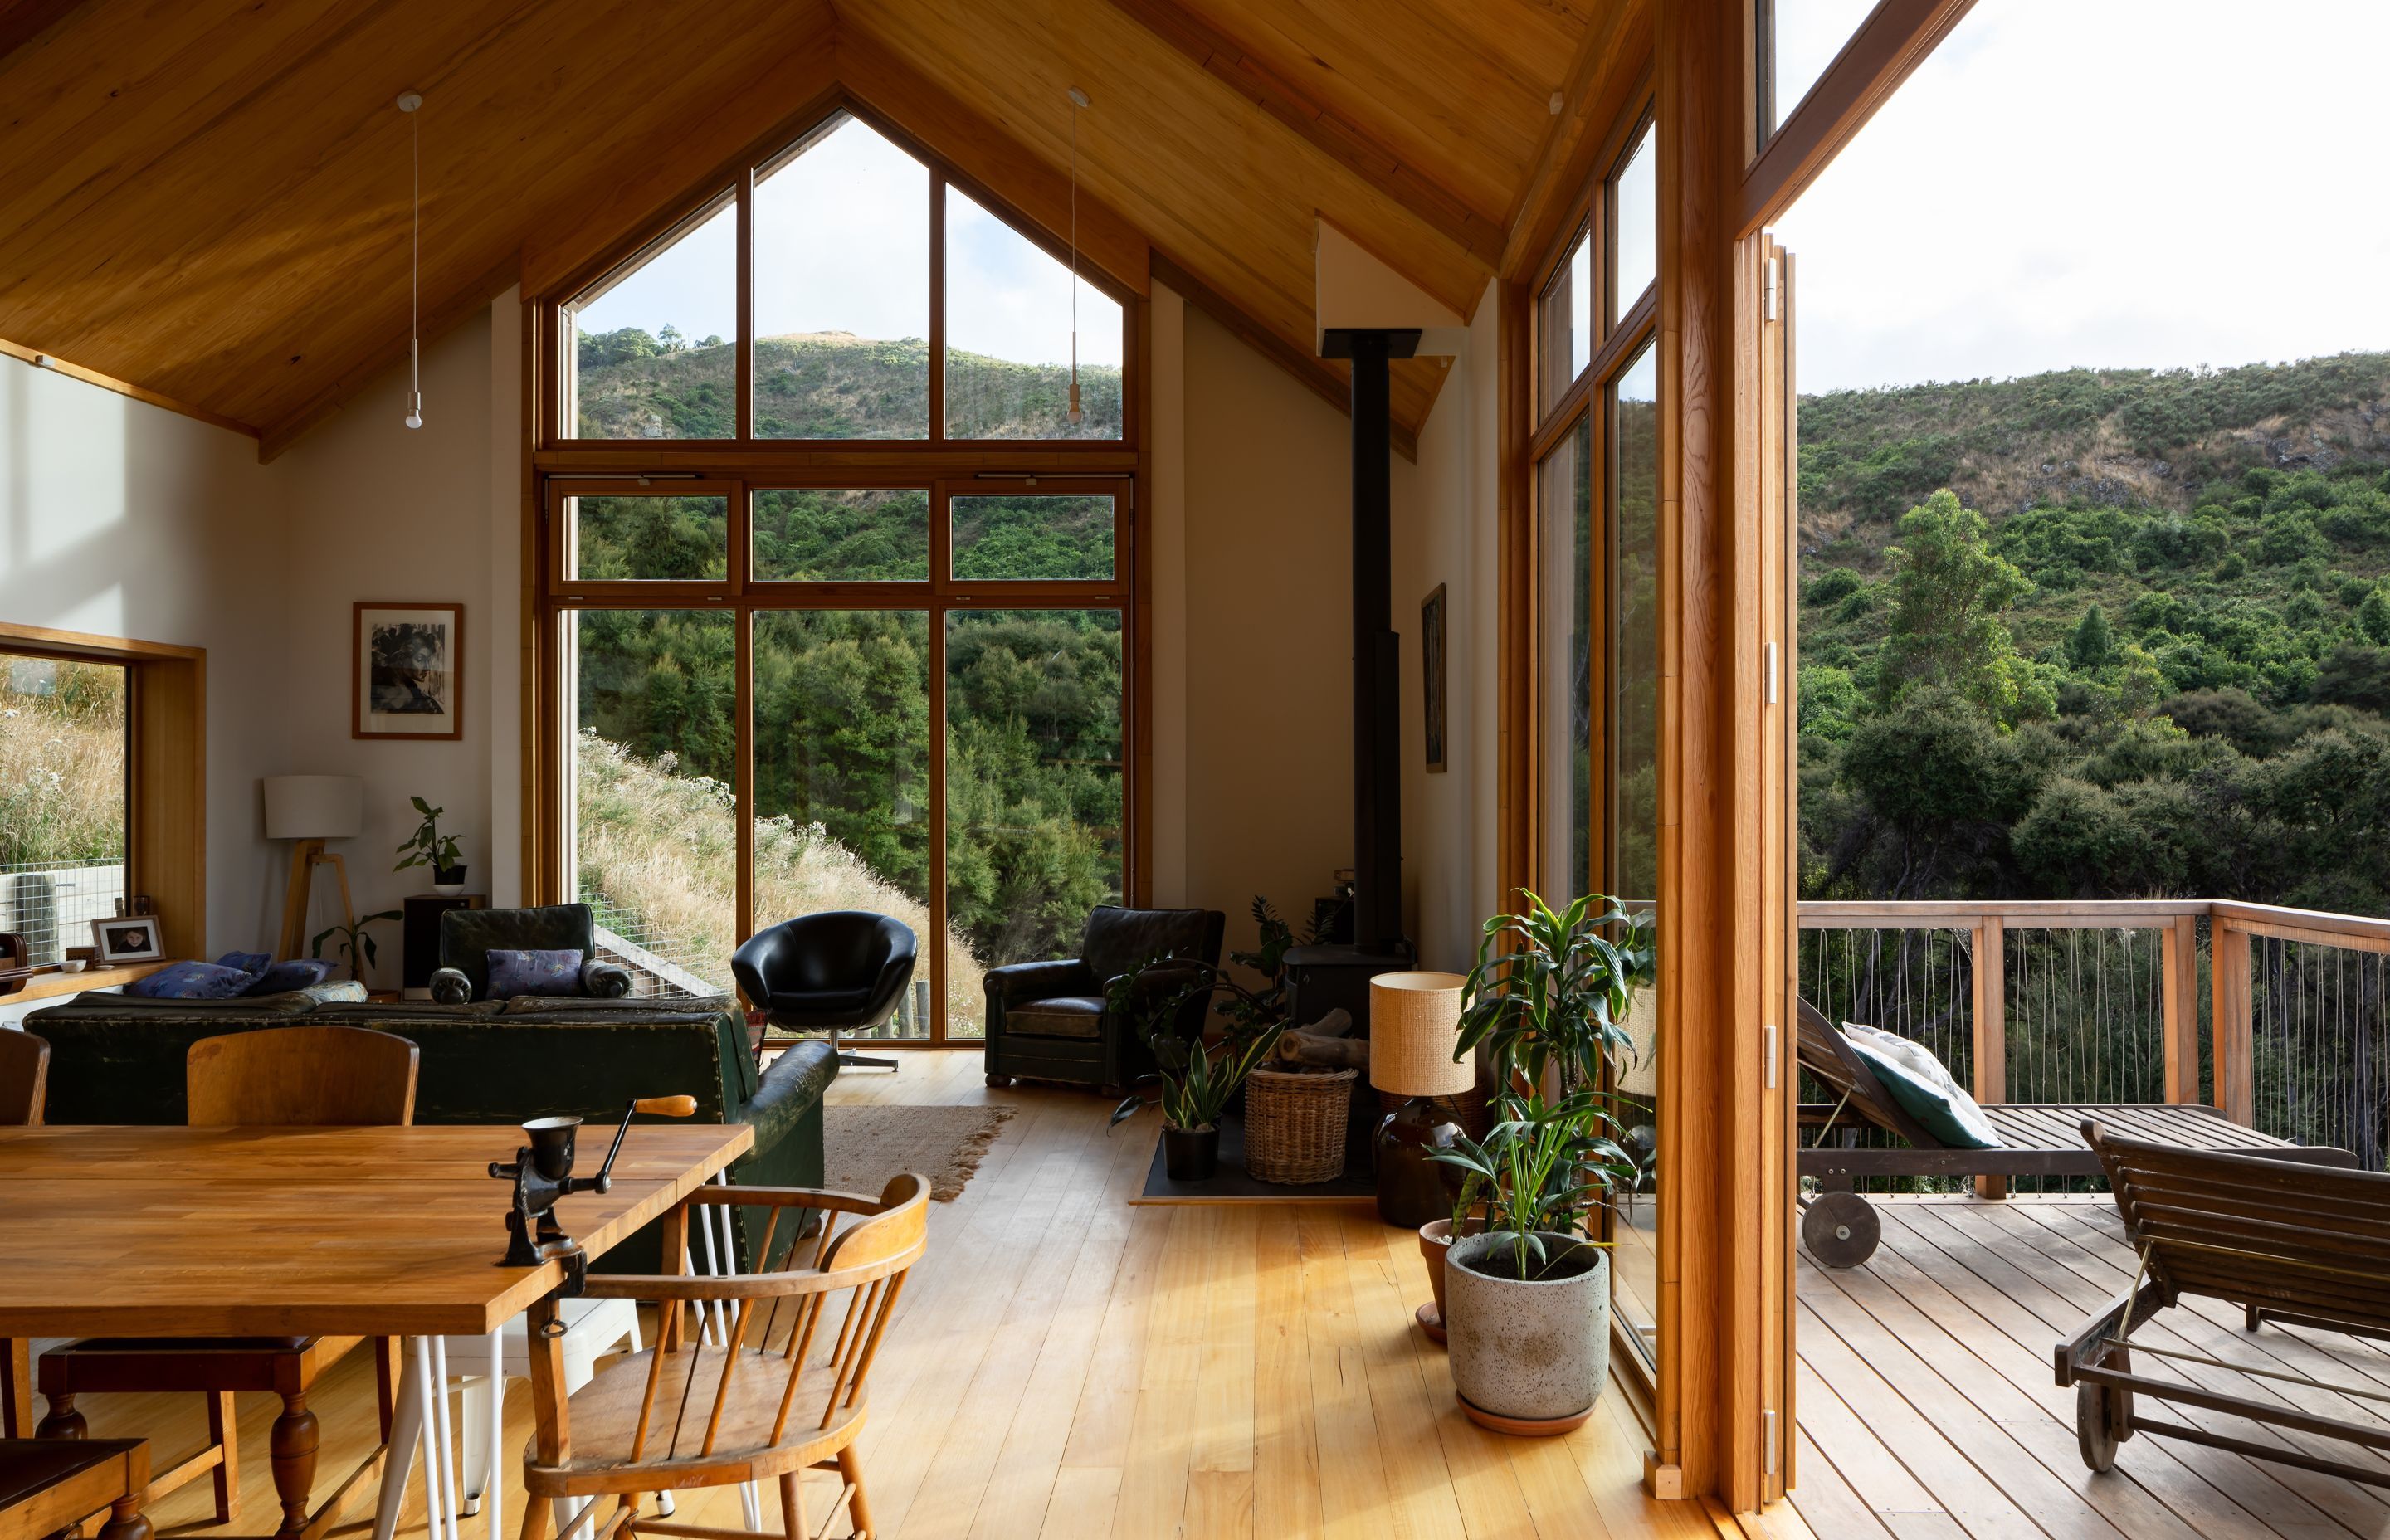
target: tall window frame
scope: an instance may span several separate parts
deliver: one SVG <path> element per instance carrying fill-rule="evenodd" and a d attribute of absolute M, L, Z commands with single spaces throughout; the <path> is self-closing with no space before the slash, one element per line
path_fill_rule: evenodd
<path fill-rule="evenodd" d="M 1536 891 L 1556 905 L 1589 890 L 1617 894 L 1620 866 L 1615 832 L 1620 804 L 1613 713 L 1620 685 L 1614 642 L 1620 605 L 1619 474 L 1616 430 L 1620 384 L 1648 361 L 1664 367 L 1658 345 L 1659 262 L 1640 295 L 1618 295 L 1618 186 L 1637 155 L 1658 156 L 1654 106 L 1648 98 L 1615 128 L 1527 293 L 1538 311 L 1525 329 L 1531 354 L 1525 375 L 1537 391 L 1527 451 L 1532 504 L 1535 614 L 1531 627 L 1534 722 L 1527 861 Z M 1563 385 L 1547 350 L 1567 332 L 1546 320 L 1546 299 L 1574 283 L 1591 302 L 1587 350 Z M 1613 1308 L 1612 1330 L 1645 1395 L 1655 1394 L 1665 1341 L 1655 1308 L 1639 1323 Z M 1604 1239 L 1614 1239 L 1618 1215 L 1604 1211 Z M 1648 1195 L 1666 1221 L 1667 1193 Z M 1622 895 L 1651 904 L 1658 892 Z"/>
<path fill-rule="evenodd" d="M 927 616 L 929 934 L 920 935 L 917 975 L 946 1007 L 929 1011 L 925 1038 L 873 1041 L 876 1048 L 978 1048 L 978 1025 L 949 1001 L 946 634 L 951 617 L 975 612 L 1107 612 L 1118 615 L 1121 655 L 1120 829 L 1102 831 L 1117 842 L 1120 901 L 1139 904 L 1147 895 L 1150 730 L 1144 709 L 1150 649 L 1140 602 L 1150 587 L 1144 552 L 1150 306 L 1132 282 L 1079 250 L 1077 278 L 1122 311 L 1121 432 L 1117 439 L 947 438 L 945 401 L 946 191 L 959 191 L 1058 263 L 1071 260 L 1067 243 L 995 188 L 960 170 L 869 103 L 841 86 L 814 100 L 696 186 L 670 211 L 559 281 L 527 306 L 525 392 L 532 425 L 525 473 L 528 622 L 526 883 L 533 903 L 572 899 L 574 616 L 587 610 L 721 611 L 732 616 L 737 647 L 733 790 L 737 841 L 735 933 L 741 939 L 785 916 L 756 913 L 753 859 L 756 819 L 753 640 L 759 616 L 886 610 Z M 864 124 L 926 167 L 930 203 L 930 398 L 926 438 L 898 440 L 754 437 L 754 190 L 758 181 L 841 113 Z M 561 430 L 572 409 L 571 371 L 564 367 L 573 299 L 724 208 L 737 206 L 737 433 L 720 440 L 575 438 Z M 917 579 L 816 581 L 758 577 L 751 535 L 754 497 L 779 491 L 918 492 L 930 499 L 928 575 Z M 636 492 L 716 494 L 727 499 L 727 567 L 719 579 L 587 580 L 572 576 L 567 498 Z M 976 580 L 953 576 L 951 502 L 957 497 L 1038 494 L 1112 497 L 1113 561 L 1109 578 Z"/>

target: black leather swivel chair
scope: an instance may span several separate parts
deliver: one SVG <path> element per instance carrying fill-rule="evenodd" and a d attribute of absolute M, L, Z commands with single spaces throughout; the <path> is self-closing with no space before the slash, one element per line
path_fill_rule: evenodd
<path fill-rule="evenodd" d="M 1002 1087 L 1017 1077 L 1097 1086 L 1114 1096 L 1154 1069 L 1150 1047 L 1109 1007 L 1111 982 L 1137 966 L 1165 956 L 1191 966 L 1185 969 L 1160 969 L 1143 976 L 1149 988 L 1174 989 L 1200 965 L 1218 967 L 1227 919 L 1221 911 L 1199 909 L 1144 910 L 1103 905 L 1091 912 L 1075 958 L 1017 964 L 990 969 L 983 978 L 986 1009 L 983 1054 L 987 1084 Z M 1200 1035 L 1209 1002 L 1198 997 L 1183 1007 L 1176 1027 L 1181 1036 Z"/>
<path fill-rule="evenodd" d="M 915 935 L 907 926 L 889 917 L 864 911 L 824 911 L 790 919 L 756 933 L 736 951 L 731 965 L 739 987 L 773 1025 L 802 1031 L 826 1031 L 841 1068 L 899 1068 L 894 1059 L 867 1058 L 837 1050 L 839 1032 L 875 1029 L 889 1020 L 911 980 L 918 952 Z"/>

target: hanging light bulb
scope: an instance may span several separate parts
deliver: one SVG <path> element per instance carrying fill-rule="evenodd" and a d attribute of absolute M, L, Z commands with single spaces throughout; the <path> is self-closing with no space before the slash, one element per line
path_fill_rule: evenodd
<path fill-rule="evenodd" d="M 413 138 L 411 158 L 413 172 L 411 204 L 412 209 L 410 314 L 411 404 L 404 421 L 408 430 L 418 430 L 423 424 L 419 365 L 420 178 L 419 173 L 419 120 L 413 117 L 423 101 L 420 94 L 409 90 L 396 97 L 397 109 L 410 116 Z"/>
<path fill-rule="evenodd" d="M 1079 113 L 1090 105 L 1088 96 L 1081 89 L 1073 85 L 1068 94 L 1073 108 L 1070 168 L 1071 350 L 1067 418 L 1074 428 L 1083 422 L 1077 353 L 1078 328 L 1077 316 L 1078 279 L 1076 240 L 1076 209 Z"/>

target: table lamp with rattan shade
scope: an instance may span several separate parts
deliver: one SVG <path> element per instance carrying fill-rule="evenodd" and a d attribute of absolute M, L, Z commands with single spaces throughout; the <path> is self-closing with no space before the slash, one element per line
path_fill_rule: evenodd
<path fill-rule="evenodd" d="M 1461 1182 L 1458 1170 L 1431 1158 L 1431 1151 L 1449 1146 L 1460 1128 L 1429 1098 L 1464 1094 L 1476 1085 L 1473 1055 L 1456 1058 L 1464 978 L 1454 973 L 1411 971 L 1380 974 L 1370 980 L 1370 1082 L 1376 1089 L 1410 1098 L 1382 1120 L 1372 1143 L 1379 1212 L 1385 1223 L 1414 1228 L 1450 1214 Z"/>
<path fill-rule="evenodd" d="M 353 925 L 354 918 L 342 857 L 325 849 L 328 840 L 353 837 L 362 831 L 364 782 L 359 777 L 344 776 L 286 776 L 263 778 L 266 835 L 270 839 L 297 841 L 292 854 L 277 960 L 303 956 L 313 868 L 319 864 L 332 865 L 338 876 L 344 920 Z"/>

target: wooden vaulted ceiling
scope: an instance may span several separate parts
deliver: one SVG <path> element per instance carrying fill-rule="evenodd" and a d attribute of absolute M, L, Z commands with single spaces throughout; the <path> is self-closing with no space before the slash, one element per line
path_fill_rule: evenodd
<path fill-rule="evenodd" d="M 849 91 L 1059 234 L 1073 83 L 1094 99 L 1081 124 L 1082 237 L 1142 289 L 1148 265 L 1325 391 L 1334 375 L 1311 356 L 1314 216 L 1328 218 L 1449 307 L 1471 314 L 1491 275 L 1516 272 L 1522 237 L 1584 132 L 1591 81 L 1646 14 L 1638 0 L 0 0 L 0 338 L 255 430 L 270 455 L 405 353 L 408 307 L 408 122 L 392 104 L 402 90 L 422 91 L 423 328 L 429 336 L 520 279 L 535 293 L 684 200 L 697 182 L 829 90 Z M 1405 365 L 1394 388 L 1397 419 L 1416 431 L 1443 378 L 1440 365 Z"/>

